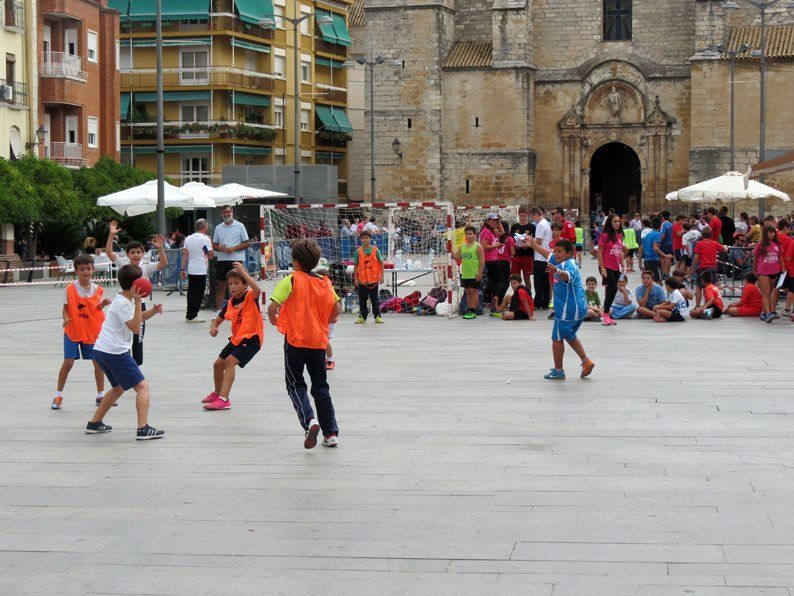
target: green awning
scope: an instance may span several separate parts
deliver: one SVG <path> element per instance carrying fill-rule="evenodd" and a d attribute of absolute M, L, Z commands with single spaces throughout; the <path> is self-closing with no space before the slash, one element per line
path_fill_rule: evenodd
<path fill-rule="evenodd" d="M 240 92 L 233 92 L 233 102 L 238 105 L 259 106 L 265 107 L 270 106 L 270 97 L 268 96 L 252 94 Z"/>
<path fill-rule="evenodd" d="M 253 24 L 258 25 L 260 21 L 266 17 L 275 20 L 275 14 L 272 0 L 234 0 L 234 4 L 241 20 Z"/>
<path fill-rule="evenodd" d="M 269 147 L 240 146 L 235 145 L 233 148 L 233 153 L 240 155 L 254 155 L 267 156 L 271 154 L 271 148 Z"/>
<path fill-rule="evenodd" d="M 334 118 L 338 126 L 338 130 L 341 132 L 352 132 L 353 128 L 351 123 L 348 118 L 344 110 L 340 108 L 335 108 L 331 110 Z"/>
<path fill-rule="evenodd" d="M 209 0 L 162 0 L 162 19 L 166 21 L 189 19 L 209 19 L 210 7 Z M 129 6 L 128 13 L 124 8 L 125 0 L 114 0 L 112 7 L 122 11 L 121 21 L 124 22 L 127 18 L 134 21 L 154 21 L 156 14 L 156 0 L 129 0 Z"/>
<path fill-rule="evenodd" d="M 316 105 L 315 110 L 316 116 L 321 120 L 322 126 L 318 129 L 335 132 L 339 132 L 339 127 L 332 113 L 331 108 L 326 106 Z"/>
<path fill-rule="evenodd" d="M 167 145 L 163 148 L 166 154 L 203 153 L 211 153 L 212 149 L 212 145 Z M 156 146 L 131 146 L 134 154 L 141 155 L 156 154 Z"/>
<path fill-rule="evenodd" d="M 315 59 L 316 64 L 321 66 L 325 66 L 333 68 L 340 69 L 344 67 L 342 62 L 319 56 L 318 55 Z"/>
<path fill-rule="evenodd" d="M 327 42 L 334 44 L 338 44 L 339 42 L 334 27 L 334 23 L 323 23 L 316 19 L 315 19 L 320 29 L 322 39 Z M 332 13 L 317 10 L 315 15 L 319 16 L 323 15 L 333 17 Z"/>
<path fill-rule="evenodd" d="M 195 91 L 169 91 L 163 93 L 163 102 L 186 101 L 210 101 L 212 92 L 209 90 L 200 90 Z M 158 95 L 154 92 L 143 92 L 134 94 L 134 102 L 156 102 Z"/>
<path fill-rule="evenodd" d="M 333 21 L 333 28 L 338 39 L 337 44 L 344 46 L 351 46 L 352 42 L 345 20 L 345 16 L 334 13 L 332 15 Z"/>
<path fill-rule="evenodd" d="M 269 46 L 261 45 L 248 42 L 236 39 L 231 39 L 231 45 L 237 47 L 245 49 L 268 54 L 272 52 Z"/>
<path fill-rule="evenodd" d="M 210 45 L 211 41 L 210 37 L 198 38 L 183 39 L 179 38 L 163 39 L 163 47 L 178 47 L 201 46 Z M 132 47 L 156 47 L 156 39 L 136 39 L 132 41 Z M 130 47 L 130 39 L 125 39 L 120 42 L 121 47 Z"/>
<path fill-rule="evenodd" d="M 123 18 L 128 14 L 129 8 L 129 0 L 108 0 L 108 7 L 118 10 L 121 14 Z"/>
<path fill-rule="evenodd" d="M 129 116 L 131 100 L 131 93 L 121 93 L 120 97 L 121 103 L 121 107 L 120 116 L 121 120 L 128 120 Z"/>

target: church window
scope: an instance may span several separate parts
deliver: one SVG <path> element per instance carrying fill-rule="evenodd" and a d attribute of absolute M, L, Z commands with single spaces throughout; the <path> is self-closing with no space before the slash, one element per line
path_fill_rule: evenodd
<path fill-rule="evenodd" d="M 604 41 L 623 41 L 632 39 L 632 0 L 604 0 Z"/>

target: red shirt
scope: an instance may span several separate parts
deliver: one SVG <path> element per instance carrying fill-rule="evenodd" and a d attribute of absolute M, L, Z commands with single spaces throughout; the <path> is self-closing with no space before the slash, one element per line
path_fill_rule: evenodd
<path fill-rule="evenodd" d="M 788 242 L 784 244 L 784 254 L 783 252 L 784 261 L 788 275 L 790 276 L 794 276 L 794 239 L 788 237 Z M 779 240 L 783 238 L 784 237 L 779 237 Z"/>
<path fill-rule="evenodd" d="M 561 222 L 563 227 L 562 233 L 562 237 L 569 240 L 574 244 L 576 244 L 576 234 L 575 227 L 573 223 L 565 219 Z"/>
<path fill-rule="evenodd" d="M 712 238 L 716 241 L 720 241 L 721 237 L 722 222 L 718 217 L 714 216 L 709 222 L 709 226 L 712 231 Z"/>
<path fill-rule="evenodd" d="M 717 267 L 717 254 L 722 251 L 722 244 L 711 239 L 701 239 L 695 246 L 694 253 L 699 256 L 698 271 Z"/>
<path fill-rule="evenodd" d="M 683 243 L 682 239 L 683 227 L 681 223 L 677 222 L 673 224 L 673 250 L 679 250 L 683 249 Z"/>
<path fill-rule="evenodd" d="M 519 306 L 520 310 L 526 313 L 531 318 L 533 314 L 533 302 L 531 296 L 522 288 L 518 289 L 519 302 Z"/>
<path fill-rule="evenodd" d="M 705 301 L 713 300 L 712 305 L 720 309 L 720 311 L 724 311 L 725 309 L 724 303 L 721 297 L 719 289 L 713 284 L 708 284 L 704 289 Z"/>
<path fill-rule="evenodd" d="M 756 308 L 760 311 L 763 307 L 763 302 L 760 290 L 755 284 L 748 283 L 744 286 L 741 298 L 737 305 L 744 307 Z"/>

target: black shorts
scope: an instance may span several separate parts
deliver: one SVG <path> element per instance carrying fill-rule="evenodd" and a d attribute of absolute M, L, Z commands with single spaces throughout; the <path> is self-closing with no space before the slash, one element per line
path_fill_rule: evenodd
<path fill-rule="evenodd" d="M 461 279 L 461 286 L 465 289 L 479 289 L 481 284 L 482 283 L 475 278 L 470 278 L 466 279 Z"/>
<path fill-rule="evenodd" d="M 675 261 L 680 262 L 681 262 L 685 261 L 686 257 L 686 252 L 682 249 L 675 249 L 674 254 Z"/>
<path fill-rule="evenodd" d="M 696 272 L 695 277 L 695 281 L 699 286 L 701 279 L 701 275 L 707 271 L 711 273 L 712 279 L 712 284 L 717 282 L 717 268 L 707 268 L 705 269 L 701 269 Z"/>
<path fill-rule="evenodd" d="M 667 321 L 674 322 L 684 322 L 685 320 L 683 316 L 677 311 L 675 311 L 671 313 L 671 317 Z"/>
<path fill-rule="evenodd" d="M 651 272 L 655 282 L 661 282 L 661 265 L 660 261 L 652 260 L 647 260 L 646 258 L 643 262 L 643 269 Z"/>
<path fill-rule="evenodd" d="M 723 312 L 720 308 L 716 306 L 713 306 L 709 308 L 711 308 L 713 312 L 712 314 L 712 318 L 717 319 L 715 318 L 719 318 L 722 316 Z"/>
<path fill-rule="evenodd" d="M 232 269 L 235 262 L 242 262 L 240 261 L 216 261 L 215 275 L 217 281 L 226 281 L 226 277 L 228 273 Z"/>
<path fill-rule="evenodd" d="M 583 245 L 581 244 L 576 244 L 575 246 L 576 252 L 582 252 L 584 249 Z"/>
<path fill-rule="evenodd" d="M 628 256 L 633 258 L 634 257 L 635 257 L 638 251 L 638 249 L 636 248 L 630 248 L 632 249 L 628 249 Z"/>
<path fill-rule="evenodd" d="M 775 289 L 778 283 L 781 274 L 780 273 L 772 275 L 758 274 L 758 278 L 764 277 L 769 278 L 771 287 L 773 291 Z"/>
<path fill-rule="evenodd" d="M 785 281 L 783 285 L 784 288 L 790 292 L 794 292 L 794 278 L 791 274 L 787 274 L 786 280 Z"/>
<path fill-rule="evenodd" d="M 517 320 L 529 320 L 529 315 L 525 312 L 524 311 L 519 309 L 518 311 L 512 311 L 510 312 L 514 312 L 514 319 Z"/>
<path fill-rule="evenodd" d="M 692 257 L 691 257 L 687 254 L 685 254 L 684 257 L 684 262 L 686 267 L 691 267 L 692 265 Z"/>
<path fill-rule="evenodd" d="M 243 339 L 239 345 L 235 345 L 230 342 L 223 348 L 218 357 L 223 360 L 230 356 L 235 357 L 239 362 L 240 368 L 244 368 L 249 361 L 257 354 L 261 347 L 259 341 L 258 337 Z"/>

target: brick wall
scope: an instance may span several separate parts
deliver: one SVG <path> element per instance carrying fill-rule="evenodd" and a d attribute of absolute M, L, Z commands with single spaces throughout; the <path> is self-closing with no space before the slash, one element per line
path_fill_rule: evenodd
<path fill-rule="evenodd" d="M 491 42 L 491 8 L 493 4 L 493 0 L 456 0 L 455 5 L 456 14 L 455 17 L 455 36 L 457 40 L 464 41 Z"/>

